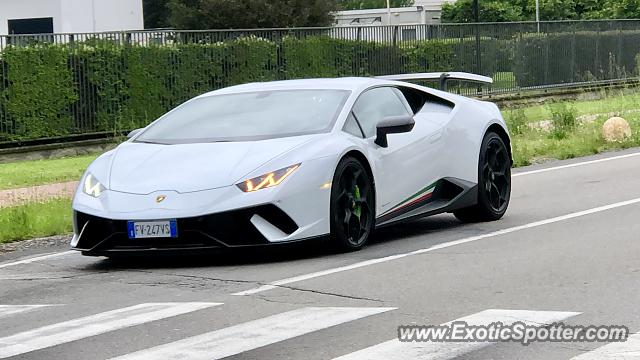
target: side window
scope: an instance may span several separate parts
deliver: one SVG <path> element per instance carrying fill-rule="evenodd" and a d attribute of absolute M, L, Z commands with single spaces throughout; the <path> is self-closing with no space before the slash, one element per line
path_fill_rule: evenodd
<path fill-rule="evenodd" d="M 389 87 L 382 87 L 369 90 L 361 95 L 354 106 L 353 112 L 361 126 L 366 138 L 376 135 L 376 125 L 383 119 L 390 116 L 395 116 L 410 115 L 410 113 L 405 105 L 400 99 L 396 93 L 396 89 Z"/>
<path fill-rule="evenodd" d="M 344 126 L 343 131 L 357 137 L 362 138 L 363 138 L 363 134 L 355 118 L 352 113 L 350 113 L 346 121 Z"/>

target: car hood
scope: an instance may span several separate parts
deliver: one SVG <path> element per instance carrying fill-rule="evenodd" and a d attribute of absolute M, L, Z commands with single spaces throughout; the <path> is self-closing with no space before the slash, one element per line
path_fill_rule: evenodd
<path fill-rule="evenodd" d="M 184 193 L 218 188 L 231 185 L 243 180 L 243 177 L 272 159 L 312 140 L 317 135 L 307 135 L 303 136 L 290 137 L 258 141 L 242 142 L 224 142 L 168 145 L 128 142 L 121 144 L 117 149 L 112 159 L 108 186 L 111 190 L 139 194 L 147 194 L 157 191 L 175 191 Z"/>

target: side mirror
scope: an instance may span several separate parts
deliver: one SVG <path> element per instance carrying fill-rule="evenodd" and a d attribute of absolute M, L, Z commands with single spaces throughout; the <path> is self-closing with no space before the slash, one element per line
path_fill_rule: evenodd
<path fill-rule="evenodd" d="M 406 133 L 411 131 L 415 125 L 415 121 L 413 116 L 405 115 L 407 116 L 399 116 L 389 117 L 385 118 L 377 124 L 377 136 L 375 142 L 378 145 L 382 147 L 388 147 L 387 135 L 394 133 Z"/>
<path fill-rule="evenodd" d="M 128 133 L 127 138 L 130 139 L 139 133 L 142 129 L 136 129 Z"/>

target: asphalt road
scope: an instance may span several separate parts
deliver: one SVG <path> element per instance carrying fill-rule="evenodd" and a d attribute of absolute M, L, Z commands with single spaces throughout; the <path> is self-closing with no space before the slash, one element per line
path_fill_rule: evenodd
<path fill-rule="evenodd" d="M 640 359 L 640 341 L 635 337 L 625 343 L 541 342 L 532 344 L 480 342 L 473 343 L 397 342 L 399 325 L 436 325 L 463 318 L 473 324 L 522 321 L 541 327 L 558 320 L 568 325 L 626 325 L 632 333 L 640 331 L 640 179 L 640 151 L 632 150 L 516 170 L 511 206 L 504 220 L 493 223 L 462 225 L 451 215 L 443 215 L 378 231 L 372 244 L 358 253 L 328 254 L 320 243 L 306 247 L 233 252 L 199 258 L 114 262 L 100 258 L 85 258 L 64 248 L 35 249 L 0 256 L 0 358 L 41 359 L 238 359 L 486 359 L 624 359 Z"/>

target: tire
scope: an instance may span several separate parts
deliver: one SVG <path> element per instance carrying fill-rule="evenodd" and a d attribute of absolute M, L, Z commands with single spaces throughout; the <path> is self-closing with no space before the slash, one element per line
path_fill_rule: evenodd
<path fill-rule="evenodd" d="M 480 222 L 495 221 L 501 219 L 504 215 L 509 205 L 511 190 L 511 159 L 507 146 L 499 135 L 494 132 L 488 132 L 483 139 L 479 157 L 478 170 L 478 197 L 477 204 L 471 207 L 455 211 L 454 214 L 461 222 Z"/>
<path fill-rule="evenodd" d="M 372 179 L 360 161 L 352 157 L 345 157 L 338 165 L 333 178 L 330 203 L 330 238 L 333 246 L 339 251 L 356 251 L 361 249 L 366 243 L 374 227 L 375 215 L 375 191 Z"/>

